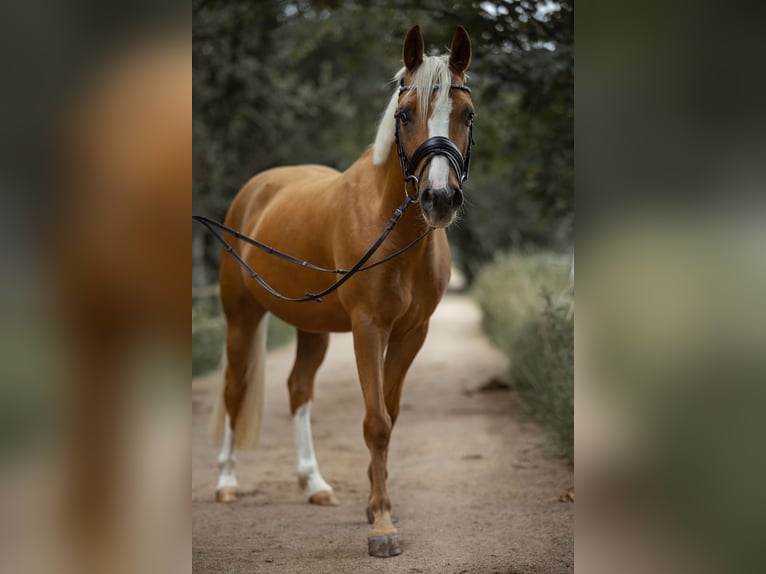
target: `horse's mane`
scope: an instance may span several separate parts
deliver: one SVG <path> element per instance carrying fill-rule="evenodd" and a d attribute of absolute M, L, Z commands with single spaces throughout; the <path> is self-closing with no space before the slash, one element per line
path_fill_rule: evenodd
<path fill-rule="evenodd" d="M 410 85 L 416 89 L 407 92 L 406 97 L 418 97 L 418 113 L 422 118 L 428 114 L 430 98 L 436 87 L 441 87 L 435 93 L 434 106 L 438 106 L 449 97 L 449 89 L 445 89 L 451 84 L 451 74 L 448 63 L 448 56 L 427 56 L 416 70 Z M 373 147 L 373 165 L 379 165 L 385 162 L 395 138 L 395 115 L 398 104 L 400 82 L 407 69 L 403 67 L 395 75 L 396 88 L 380 120 Z"/>

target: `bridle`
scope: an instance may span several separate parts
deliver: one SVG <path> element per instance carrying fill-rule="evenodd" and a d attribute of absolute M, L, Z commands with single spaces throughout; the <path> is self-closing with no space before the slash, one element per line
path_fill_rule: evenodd
<path fill-rule="evenodd" d="M 395 116 L 396 122 L 396 141 L 404 178 L 405 199 L 388 221 L 383 232 L 374 243 L 350 269 L 329 269 L 320 267 L 277 250 L 245 235 L 238 231 L 205 216 L 193 215 L 191 219 L 204 225 L 250 277 L 275 297 L 290 302 L 322 301 L 322 298 L 336 290 L 358 272 L 365 271 L 383 264 L 404 253 L 432 233 L 434 228 L 430 227 L 421 235 L 404 247 L 374 263 L 366 265 L 367 262 L 380 247 L 393 229 L 409 205 L 419 202 L 420 180 L 426 166 L 437 156 L 445 156 L 456 172 L 462 190 L 462 184 L 467 180 L 470 161 L 470 150 L 473 143 L 472 123 L 469 127 L 468 147 L 465 158 L 455 144 L 446 137 L 438 136 L 429 138 L 418 147 L 409 160 L 402 146 L 400 134 L 401 117 L 398 112 Z M 222 232 L 231 235 L 273 256 L 298 266 L 321 272 L 342 276 L 327 288 L 317 293 L 306 293 L 301 297 L 288 297 L 278 292 L 253 270 L 225 239 Z M 407 193 L 407 185 L 410 181 L 415 183 L 416 192 L 412 195 Z M 449 89 L 458 89 L 470 93 L 470 89 L 463 85 L 451 84 Z M 424 164 L 417 177 L 413 172 L 425 158 Z M 414 89 L 414 87 L 401 85 L 398 93 Z"/>
<path fill-rule="evenodd" d="M 401 120 L 401 112 L 396 112 L 395 117 L 396 122 L 395 133 L 398 154 L 401 163 L 405 186 L 405 195 L 413 198 L 413 202 L 418 202 L 420 193 L 420 181 L 426 168 L 436 156 L 442 156 L 446 158 L 456 173 L 461 191 L 463 184 L 468 178 L 471 155 L 471 147 L 474 142 L 472 133 L 473 123 L 469 124 L 468 144 L 465 159 L 455 144 L 448 137 L 436 136 L 427 139 L 416 149 L 409 160 L 404 149 L 400 132 Z M 470 94 L 471 90 L 467 86 L 458 84 L 450 84 L 450 88 L 464 91 Z M 415 194 L 411 197 L 407 192 L 407 186 L 412 181 L 415 186 Z M 406 86 L 402 84 L 399 88 L 399 95 L 406 91 L 414 90 L 415 86 Z M 423 164 L 417 176 L 414 172 L 422 161 Z"/>

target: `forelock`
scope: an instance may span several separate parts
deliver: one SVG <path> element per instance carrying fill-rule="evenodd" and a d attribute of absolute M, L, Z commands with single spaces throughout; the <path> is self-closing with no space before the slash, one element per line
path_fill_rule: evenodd
<path fill-rule="evenodd" d="M 412 75 L 407 86 L 412 88 L 406 92 L 405 98 L 417 98 L 418 112 L 420 117 L 427 117 L 432 95 L 434 108 L 441 106 L 450 96 L 450 88 L 452 76 L 448 63 L 448 55 L 442 56 L 427 56 Z M 407 70 L 403 67 L 395 74 L 396 88 L 381 118 L 373 147 L 373 163 L 380 166 L 387 158 L 392 144 L 395 138 L 395 121 L 394 116 L 399 102 L 399 88 Z"/>
<path fill-rule="evenodd" d="M 434 107 L 441 106 L 449 97 L 449 87 L 451 83 L 451 74 L 448 64 L 448 56 L 439 56 L 424 57 L 422 64 L 416 69 L 409 81 L 409 86 L 413 89 L 408 92 L 417 96 L 418 106 L 418 112 L 421 117 L 427 117 L 432 95 L 434 96 Z M 400 70 L 401 78 L 404 74 L 404 70 Z"/>

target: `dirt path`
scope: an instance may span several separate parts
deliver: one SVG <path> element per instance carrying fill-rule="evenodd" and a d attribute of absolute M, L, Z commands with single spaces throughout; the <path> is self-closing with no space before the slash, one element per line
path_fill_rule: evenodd
<path fill-rule="evenodd" d="M 217 451 L 207 435 L 207 420 L 221 375 L 215 374 L 193 381 L 193 572 L 203 573 L 277 572 L 284 573 L 546 573 L 573 572 L 574 555 L 574 504 L 557 502 L 559 491 L 573 485 L 573 472 L 545 449 L 543 432 L 528 419 L 511 391 L 476 391 L 492 377 L 505 377 L 506 360 L 487 343 L 480 330 L 478 309 L 465 297 L 451 293 L 443 300 L 433 318 L 428 339 L 410 371 L 403 395 L 401 412 L 390 446 L 388 483 L 403 554 L 386 560 L 367 556 L 365 505 L 369 487 L 366 473 L 368 454 L 362 435 L 363 406 L 355 368 L 350 334 L 333 335 L 327 359 L 318 373 L 313 411 L 314 440 L 321 471 L 335 491 L 341 505 L 333 508 L 315 507 L 305 502 L 294 472 L 294 450 L 286 381 L 294 356 L 293 344 L 270 353 L 267 366 L 266 412 L 258 451 L 238 453 L 237 475 L 244 494 L 231 506 L 214 502 Z"/>

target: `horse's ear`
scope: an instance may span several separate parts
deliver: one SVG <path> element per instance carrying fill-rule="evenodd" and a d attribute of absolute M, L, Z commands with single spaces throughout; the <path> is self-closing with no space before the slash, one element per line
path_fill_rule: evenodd
<path fill-rule="evenodd" d="M 408 33 L 405 39 L 403 47 L 403 61 L 406 67 L 409 71 L 413 71 L 423 62 L 424 42 L 418 25 L 415 25 Z"/>
<path fill-rule="evenodd" d="M 449 63 L 450 68 L 455 72 L 459 74 L 464 72 L 469 66 L 471 58 L 471 42 L 469 37 L 463 26 L 458 26 L 453 37 L 451 44 Z"/>

